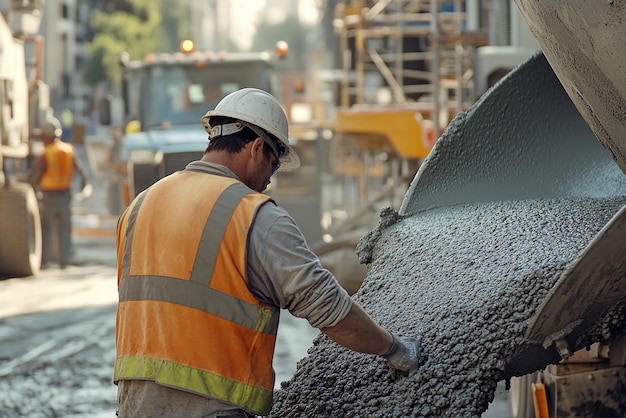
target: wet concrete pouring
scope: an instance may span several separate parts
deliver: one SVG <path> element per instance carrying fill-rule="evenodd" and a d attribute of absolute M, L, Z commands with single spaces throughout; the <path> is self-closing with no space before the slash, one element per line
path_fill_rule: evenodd
<path fill-rule="evenodd" d="M 394 333 L 422 337 L 427 361 L 420 369 L 404 377 L 392 376 L 383 360 L 374 356 L 359 355 L 339 347 L 323 335 L 317 338 L 307 357 L 300 362 L 295 376 L 278 391 L 271 417 L 480 417 L 493 399 L 497 382 L 509 378 L 507 368 L 523 339 L 525 329 L 538 306 L 567 266 L 626 202 L 626 197 L 606 199 L 547 199 L 460 205 L 425 211 L 403 219 L 388 210 L 377 229 L 364 238 L 360 245 L 360 258 L 371 262 L 366 280 L 355 297 L 377 321 Z M 623 316 L 614 321 L 606 320 L 615 330 L 624 329 Z"/>

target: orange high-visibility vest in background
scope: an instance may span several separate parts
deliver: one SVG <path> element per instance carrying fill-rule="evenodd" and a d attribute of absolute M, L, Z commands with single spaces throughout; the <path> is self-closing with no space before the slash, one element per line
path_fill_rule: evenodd
<path fill-rule="evenodd" d="M 260 303 L 247 288 L 246 252 L 249 231 L 259 207 L 271 199 L 266 195 L 255 192 L 237 180 L 186 169 L 164 178 L 142 193 L 134 200 L 121 217 L 118 224 L 118 276 L 119 298 L 116 327 L 116 357 L 113 380 L 151 380 L 164 385 L 233 404 L 253 413 L 265 415 L 271 410 L 275 375 L 272 365 L 280 309 Z"/>
<path fill-rule="evenodd" d="M 53 191 L 70 190 L 74 171 L 74 150 L 71 144 L 58 140 L 45 146 L 44 155 L 46 163 L 46 169 L 40 181 L 39 186 L 42 191 Z"/>

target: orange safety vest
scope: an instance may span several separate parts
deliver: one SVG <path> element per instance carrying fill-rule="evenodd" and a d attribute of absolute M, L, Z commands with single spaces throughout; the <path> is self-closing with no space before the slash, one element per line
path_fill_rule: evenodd
<path fill-rule="evenodd" d="M 118 279 L 119 299 L 116 324 L 116 356 L 113 380 L 151 380 L 163 385 L 230 403 L 257 414 L 268 415 L 272 405 L 275 374 L 272 365 L 280 309 L 259 302 L 247 287 L 246 252 L 250 228 L 260 206 L 271 200 L 268 196 L 255 192 L 235 179 L 188 170 L 164 178 L 142 193 L 131 204 L 118 221 Z"/>
<path fill-rule="evenodd" d="M 44 156 L 46 163 L 46 169 L 41 178 L 39 186 L 42 191 L 51 191 L 70 190 L 74 171 L 74 150 L 71 144 L 57 140 L 50 144 L 46 145 L 44 151 Z"/>

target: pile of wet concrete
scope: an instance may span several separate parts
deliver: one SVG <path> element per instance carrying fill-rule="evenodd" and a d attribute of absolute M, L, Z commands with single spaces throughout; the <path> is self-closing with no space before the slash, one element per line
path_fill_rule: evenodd
<path fill-rule="evenodd" d="M 418 336 L 422 339 L 427 360 L 420 369 L 402 377 L 394 376 L 381 357 L 355 353 L 337 345 L 322 334 L 316 338 L 306 357 L 299 362 L 295 375 L 277 391 L 271 417 L 480 417 L 493 399 L 497 382 L 511 377 L 507 368 L 523 341 L 525 330 L 541 302 L 566 268 L 626 202 L 626 197 L 606 198 L 570 198 L 536 199 L 450 206 L 425 210 L 404 219 L 391 210 L 381 219 L 380 226 L 365 237 L 359 246 L 360 258 L 370 263 L 367 277 L 355 298 L 382 326 L 399 335 Z M 621 321 L 605 321 L 617 330 L 625 327 Z M 611 330 L 603 329 L 605 337 L 610 337 Z"/>

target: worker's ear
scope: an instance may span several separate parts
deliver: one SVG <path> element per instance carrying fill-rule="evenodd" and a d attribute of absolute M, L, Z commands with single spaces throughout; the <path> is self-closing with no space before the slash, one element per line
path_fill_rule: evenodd
<path fill-rule="evenodd" d="M 251 152 L 252 158 L 256 161 L 260 161 L 264 159 L 264 142 L 262 138 L 261 137 L 257 137 L 252 143 Z"/>

